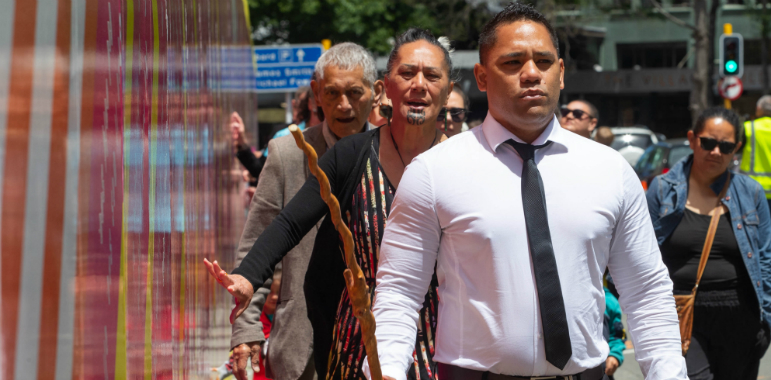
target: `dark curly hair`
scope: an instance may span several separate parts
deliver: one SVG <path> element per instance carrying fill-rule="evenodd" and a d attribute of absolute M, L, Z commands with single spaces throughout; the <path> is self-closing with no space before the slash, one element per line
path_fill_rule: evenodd
<path fill-rule="evenodd" d="M 546 17 L 535 9 L 531 5 L 513 2 L 508 5 L 500 12 L 493 17 L 484 27 L 479 37 L 479 55 L 480 63 L 484 64 L 486 55 L 488 51 L 496 42 L 496 31 L 499 26 L 506 25 L 519 21 L 525 20 L 541 24 L 548 30 L 553 44 L 557 52 L 557 56 L 559 56 L 559 47 L 557 35 L 555 30 Z"/>
<path fill-rule="evenodd" d="M 402 46 L 406 44 L 423 40 L 433 45 L 438 47 L 443 51 L 445 62 L 448 68 L 448 76 L 449 78 L 453 68 L 449 52 L 446 47 L 442 45 L 436 37 L 428 30 L 416 27 L 412 27 L 397 37 L 393 48 L 390 54 L 387 62 L 386 73 L 390 74 L 397 57 L 399 50 Z"/>
<path fill-rule="evenodd" d="M 708 108 L 701 113 L 697 119 L 693 129 L 694 134 L 697 135 L 702 132 L 707 121 L 713 118 L 721 118 L 729 123 L 733 127 L 735 142 L 740 142 L 740 138 L 742 130 L 742 125 L 740 117 L 734 112 L 723 107 L 718 106 L 716 107 Z"/>

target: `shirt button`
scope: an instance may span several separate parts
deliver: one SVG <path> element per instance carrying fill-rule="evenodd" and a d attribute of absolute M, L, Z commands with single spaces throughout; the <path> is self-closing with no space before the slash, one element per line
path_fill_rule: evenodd
<path fill-rule="evenodd" d="M 742 225 L 740 222 L 738 225 L 737 223 L 737 228 L 740 229 L 742 229 Z"/>
<path fill-rule="evenodd" d="M 758 288 L 759 287 L 761 286 L 761 282 L 759 281 L 758 280 L 756 284 Z"/>
<path fill-rule="evenodd" d="M 752 252 L 748 252 L 747 254 L 748 258 L 752 258 Z"/>

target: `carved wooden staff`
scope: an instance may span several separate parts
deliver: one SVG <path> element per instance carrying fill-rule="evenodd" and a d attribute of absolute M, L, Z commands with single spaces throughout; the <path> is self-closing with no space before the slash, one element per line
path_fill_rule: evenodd
<path fill-rule="evenodd" d="M 341 236 L 344 244 L 345 260 L 348 268 L 344 271 L 344 275 L 354 313 L 360 324 L 362 332 L 362 338 L 367 355 L 372 380 L 383 380 L 377 350 L 377 344 L 375 336 L 375 322 L 371 307 L 370 293 L 362 271 L 354 256 L 354 244 L 351 232 L 342 220 L 339 202 L 332 193 L 328 178 L 318 165 L 318 157 L 312 146 L 305 142 L 303 134 L 295 124 L 289 126 L 289 130 L 292 134 L 298 147 L 304 152 L 307 157 L 310 171 L 319 180 L 321 196 L 330 209 L 330 216 L 336 229 Z"/>

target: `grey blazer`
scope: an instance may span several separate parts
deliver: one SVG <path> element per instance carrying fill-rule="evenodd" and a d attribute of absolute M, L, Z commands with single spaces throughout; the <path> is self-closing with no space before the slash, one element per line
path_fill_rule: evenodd
<path fill-rule="evenodd" d="M 306 272 L 320 222 L 282 260 L 282 277 L 279 303 L 273 319 L 266 371 L 274 380 L 297 380 L 303 373 L 312 355 L 313 336 L 311 324 L 308 318 L 303 286 Z M 268 145 L 270 153 L 260 176 L 237 251 L 236 267 L 240 264 L 259 236 L 301 188 L 310 174 L 304 153 L 295 145 L 294 138 L 290 135 L 271 140 Z M 260 312 L 271 287 L 269 282 L 254 294 L 251 304 L 232 326 L 231 348 L 244 343 L 265 340 L 260 319 Z M 326 152 L 327 146 L 322 131 L 322 124 L 307 129 L 303 132 L 306 140 L 316 151 L 319 157 Z"/>

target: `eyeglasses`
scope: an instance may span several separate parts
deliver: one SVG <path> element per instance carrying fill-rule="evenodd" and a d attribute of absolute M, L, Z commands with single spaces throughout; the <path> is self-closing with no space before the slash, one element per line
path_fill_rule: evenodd
<path fill-rule="evenodd" d="M 711 151 L 715 149 L 716 146 L 719 147 L 719 151 L 723 154 L 732 154 L 738 143 L 734 143 L 726 141 L 719 141 L 713 138 L 705 137 L 699 137 L 700 143 L 701 148 L 707 151 Z"/>
<path fill-rule="evenodd" d="M 449 112 L 451 116 L 452 122 L 462 122 L 466 120 L 467 114 L 466 109 L 462 108 L 442 108 L 442 109 L 437 117 L 437 121 L 445 121 L 447 113 Z"/>
<path fill-rule="evenodd" d="M 389 105 L 380 105 L 379 108 L 379 112 L 380 116 L 389 119 L 392 117 L 393 108 Z"/>
<path fill-rule="evenodd" d="M 586 112 L 579 109 L 576 109 L 572 110 L 566 107 L 560 107 L 560 112 L 563 117 L 566 117 L 572 113 L 575 119 L 582 119 L 584 115 L 586 115 L 590 118 L 594 118 L 595 117 Z"/>

